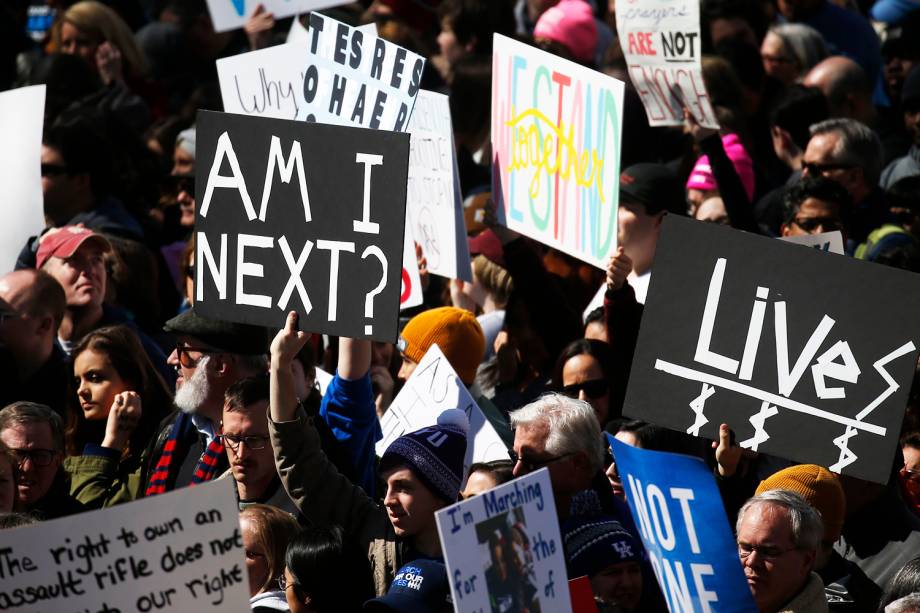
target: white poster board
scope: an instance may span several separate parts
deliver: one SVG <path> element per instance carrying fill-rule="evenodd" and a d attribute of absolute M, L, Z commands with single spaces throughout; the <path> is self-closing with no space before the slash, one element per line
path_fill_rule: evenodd
<path fill-rule="evenodd" d="M 650 126 L 683 125 L 683 107 L 687 107 L 701 125 L 715 129 L 719 127 L 702 77 L 700 60 L 701 50 L 699 3 L 695 0 L 620 0 L 616 5 L 616 21 L 622 49 L 626 58 L 629 75 L 644 105 Z"/>
<path fill-rule="evenodd" d="M 538 611 L 562 613 L 571 611 L 564 552 L 548 469 L 542 469 L 436 512 L 436 519 L 449 577 L 454 610 L 459 613 L 471 613 L 483 611 Z M 512 562 L 501 565 L 498 555 Z"/>
<path fill-rule="evenodd" d="M 499 220 L 509 228 L 602 269 L 606 268 L 608 258 L 615 252 L 624 84 L 616 79 L 501 35 L 495 34 L 493 49 L 491 144 L 493 160 L 493 191 Z"/>
<path fill-rule="evenodd" d="M 458 377 L 437 344 L 432 344 L 428 351 L 391 404 L 381 420 L 383 437 L 376 445 L 377 456 L 381 456 L 393 441 L 404 434 L 435 425 L 438 417 L 444 410 L 456 408 L 464 410 L 470 422 L 467 450 L 464 465 L 465 475 L 471 463 L 510 459 L 506 446 Z"/>
<path fill-rule="evenodd" d="M 313 11 L 309 17 L 307 55 L 301 59 L 305 74 L 302 88 L 307 107 L 298 112 L 298 119 L 340 125 L 346 125 L 405 132 L 420 85 L 425 58 L 404 48 Z"/>
<path fill-rule="evenodd" d="M 242 28 L 248 19 L 254 12 L 259 4 L 264 5 L 266 12 L 271 12 L 276 20 L 282 18 L 313 10 L 345 4 L 344 0 L 207 0 L 208 7 L 215 31 L 220 32 Z"/>
<path fill-rule="evenodd" d="M 0 275 L 13 270 L 18 255 L 29 237 L 39 234 L 45 226 L 41 177 L 41 149 L 46 90 L 45 85 L 36 85 L 12 90 L 0 93 L 0 132 L 3 136 L 3 146 L 0 150 L 0 183 L 3 187 L 4 214 L 3 223 L 0 227 Z"/>
<path fill-rule="evenodd" d="M 219 59 L 216 63 L 222 100 L 225 112 L 292 120 L 306 107 L 303 92 L 304 69 L 303 60 L 305 53 L 303 44 L 287 43 L 263 49 Z"/>
<path fill-rule="evenodd" d="M 796 244 L 812 247 L 821 251 L 842 255 L 845 254 L 841 231 L 833 231 L 824 233 L 782 237 L 781 240 Z"/>
<path fill-rule="evenodd" d="M 452 279 L 462 279 L 472 283 L 470 261 L 452 130 L 450 106 L 447 95 L 421 90 L 418 95 L 408 130 L 411 135 L 409 172 L 407 196 L 407 213 L 411 220 L 414 240 L 422 247 L 430 273 Z"/>
<path fill-rule="evenodd" d="M 235 495 L 224 479 L 109 508 L 5 531 L 0 540 L 0 604 L 1 610 L 24 612 L 46 611 L 106 613 L 144 611 L 215 611 L 241 613 L 250 612 L 248 579 Z"/>

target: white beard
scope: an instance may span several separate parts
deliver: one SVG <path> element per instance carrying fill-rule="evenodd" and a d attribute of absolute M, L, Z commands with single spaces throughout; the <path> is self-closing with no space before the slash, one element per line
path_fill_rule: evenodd
<path fill-rule="evenodd" d="M 207 375 L 207 364 L 210 356 L 203 356 L 199 362 L 191 378 L 183 382 L 183 384 L 176 393 L 174 401 L 175 405 L 184 412 L 191 414 L 196 413 L 200 407 L 204 404 L 210 394 L 211 388 Z"/>

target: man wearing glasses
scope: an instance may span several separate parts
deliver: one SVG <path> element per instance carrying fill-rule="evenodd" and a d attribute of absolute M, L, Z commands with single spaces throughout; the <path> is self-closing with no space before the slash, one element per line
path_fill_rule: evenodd
<path fill-rule="evenodd" d="M 17 488 L 14 510 L 32 514 L 42 519 L 51 519 L 77 513 L 86 509 L 69 495 L 69 480 L 62 467 L 63 453 L 63 420 L 47 406 L 30 402 L 16 402 L 0 410 L 0 440 L 9 448 L 17 466 Z"/>
<path fill-rule="evenodd" d="M 270 442 L 268 421 L 269 383 L 268 376 L 262 375 L 237 381 L 227 390 L 223 412 L 221 437 L 225 448 L 231 473 L 236 485 L 240 509 L 258 503 L 274 506 L 296 516 L 300 513 L 282 486 L 276 470 L 273 452 Z"/>
<path fill-rule="evenodd" d="M 785 490 L 771 490 L 749 499 L 739 511 L 736 528 L 739 555 L 750 590 L 761 613 L 775 613 L 779 611 L 816 613 L 828 611 L 823 582 L 819 576 L 812 571 L 820 542 L 824 532 L 820 514 L 798 494 Z"/>
<path fill-rule="evenodd" d="M 784 197 L 784 216 L 786 220 L 781 227 L 782 236 L 796 236 L 836 231 L 841 231 L 845 243 L 847 236 L 843 223 L 842 213 L 850 208 L 851 202 L 849 195 L 841 185 L 827 178 L 809 175 L 788 188 Z"/>
<path fill-rule="evenodd" d="M 865 242 L 870 232 L 892 219 L 878 184 L 883 164 L 883 150 L 878 135 L 865 125 L 855 120 L 838 118 L 825 120 L 810 127 L 811 137 L 803 155 L 803 176 L 820 176 L 840 184 L 849 194 L 854 205 L 844 217 L 848 235 L 847 253 L 852 253 L 856 245 Z"/>
<path fill-rule="evenodd" d="M 514 433 L 514 446 L 510 453 L 514 465 L 513 476 L 519 477 L 544 467 L 548 468 L 558 516 L 561 520 L 567 518 L 573 496 L 585 490 L 596 489 L 602 504 L 608 502 L 606 511 L 613 512 L 610 488 L 603 472 L 604 450 L 601 431 L 594 409 L 586 402 L 557 394 L 546 394 L 537 400 L 511 413 L 510 418 Z M 596 482 L 600 488 L 592 487 Z"/>
<path fill-rule="evenodd" d="M 228 467 L 223 443 L 219 435 L 225 394 L 229 387 L 242 379 L 266 373 L 268 338 L 266 328 L 200 317 L 192 309 L 169 320 L 163 330 L 177 338 L 177 345 L 166 361 L 177 373 L 175 404 L 179 408 L 157 433 L 154 450 L 149 459 L 147 475 L 142 475 L 141 485 L 146 495 L 155 495 L 191 484 L 210 480 L 222 474 Z"/>

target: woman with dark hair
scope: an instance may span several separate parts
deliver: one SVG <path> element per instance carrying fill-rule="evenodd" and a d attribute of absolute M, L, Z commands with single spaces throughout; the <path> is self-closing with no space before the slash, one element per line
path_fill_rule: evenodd
<path fill-rule="evenodd" d="M 281 579 L 284 573 L 285 552 L 288 545 L 300 530 L 300 526 L 292 516 L 279 508 L 262 504 L 253 504 L 243 509 L 240 514 L 240 528 L 245 553 L 250 592 L 250 604 L 254 612 L 288 611 L 285 595 L 281 587 Z"/>
<path fill-rule="evenodd" d="M 878 606 L 877 613 L 884 613 L 886 606 L 903 597 L 913 593 L 920 592 L 920 557 L 915 557 L 902 567 L 891 579 L 886 586 L 885 590 Z"/>
<path fill-rule="evenodd" d="M 552 381 L 553 389 L 573 398 L 587 401 L 594 409 L 601 427 L 619 414 L 611 414 L 610 405 L 611 379 L 609 369 L 613 359 L 611 348 L 607 343 L 591 339 L 579 339 L 570 343 L 562 352 L 556 362 Z"/>
<path fill-rule="evenodd" d="M 370 579 L 370 569 L 367 558 L 345 541 L 342 529 L 336 525 L 326 527 L 310 526 L 292 539 L 286 551 L 283 587 L 291 613 L 317 613 L 360 610 L 363 602 L 374 596 Z"/>
<path fill-rule="evenodd" d="M 88 334 L 74 347 L 72 366 L 74 392 L 71 397 L 65 434 L 65 450 L 68 456 L 65 465 L 71 474 L 78 475 L 82 466 L 92 463 L 92 458 L 82 454 L 88 445 L 99 451 L 100 441 L 103 452 L 120 454 L 117 477 L 110 483 L 93 486 L 74 478 L 74 493 L 84 504 L 108 506 L 133 498 L 144 452 L 159 423 L 172 409 L 172 394 L 148 357 L 136 333 L 125 325 L 103 327 Z"/>
<path fill-rule="evenodd" d="M 513 477 L 512 473 L 514 466 L 509 460 L 498 460 L 490 462 L 474 463 L 470 466 L 467 482 L 461 495 L 462 499 L 468 499 L 510 481 Z"/>

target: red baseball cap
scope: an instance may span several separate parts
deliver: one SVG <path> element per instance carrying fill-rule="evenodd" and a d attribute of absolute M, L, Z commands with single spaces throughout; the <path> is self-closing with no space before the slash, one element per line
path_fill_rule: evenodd
<path fill-rule="evenodd" d="M 107 239 L 87 228 L 80 226 L 65 226 L 56 230 L 51 231 L 41 238 L 36 258 L 36 268 L 40 269 L 47 260 L 52 256 L 64 259 L 71 257 L 87 240 L 94 240 L 106 253 L 112 250 L 111 245 Z"/>

